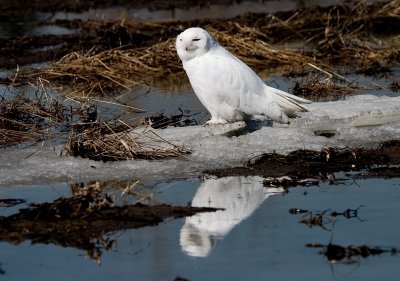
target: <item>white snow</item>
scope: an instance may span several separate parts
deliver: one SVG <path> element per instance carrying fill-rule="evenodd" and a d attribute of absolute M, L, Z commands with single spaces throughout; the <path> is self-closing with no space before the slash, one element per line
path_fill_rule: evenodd
<path fill-rule="evenodd" d="M 204 170 L 242 165 L 248 160 L 263 153 L 275 152 L 285 154 L 298 149 L 311 149 L 318 150 L 325 147 L 348 147 L 352 148 L 367 147 L 375 147 L 381 142 L 400 138 L 400 97 L 381 97 L 361 95 L 344 100 L 332 102 L 316 103 L 309 105 L 310 111 L 295 119 L 288 126 L 274 123 L 272 127 L 264 127 L 251 133 L 241 134 L 245 127 L 243 121 L 238 123 L 203 127 L 199 126 L 154 130 L 154 132 L 174 144 L 183 145 L 193 153 L 177 159 L 154 161 L 141 160 L 133 161 L 110 162 L 106 163 L 64 156 L 59 156 L 61 147 L 30 148 L 18 150 L 3 150 L 0 156 L 0 185 L 23 185 L 28 183 L 71 182 L 94 180 L 145 178 L 165 179 L 170 178 L 191 177 L 200 175 Z M 335 134 L 330 138 L 315 135 L 314 131 L 329 131 Z"/>

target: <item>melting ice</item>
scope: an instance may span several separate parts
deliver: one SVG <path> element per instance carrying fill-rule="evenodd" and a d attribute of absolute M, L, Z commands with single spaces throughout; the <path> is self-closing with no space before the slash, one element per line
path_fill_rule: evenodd
<path fill-rule="evenodd" d="M 273 126 L 265 126 L 251 133 L 243 134 L 246 125 L 242 122 L 232 124 L 212 126 L 196 126 L 180 128 L 169 128 L 161 130 L 153 130 L 156 134 L 176 145 L 182 145 L 191 150 L 191 154 L 181 158 L 158 161 L 142 160 L 123 161 L 116 163 L 106 163 L 60 155 L 61 147 L 46 146 L 15 150 L 4 150 L 0 156 L 0 185 L 14 185 L 30 183 L 69 182 L 114 179 L 149 178 L 161 179 L 198 176 L 206 169 L 223 168 L 241 165 L 251 158 L 260 154 L 275 152 L 285 154 L 298 149 L 306 149 L 319 150 L 324 147 L 333 147 L 368 148 L 375 147 L 381 142 L 400 138 L 400 97 L 380 97 L 365 95 L 360 95 L 344 100 L 331 102 L 315 103 L 309 105 L 310 111 L 293 120 L 290 125 L 273 124 Z M 315 134 L 319 131 L 330 131 L 333 136 L 329 138 Z M 140 128 L 136 130 L 148 130 L 148 128 Z"/>

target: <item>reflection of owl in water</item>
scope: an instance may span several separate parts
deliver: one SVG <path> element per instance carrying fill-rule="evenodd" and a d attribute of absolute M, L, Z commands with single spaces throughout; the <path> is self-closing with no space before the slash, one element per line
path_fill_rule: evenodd
<path fill-rule="evenodd" d="M 221 239 L 230 232 L 233 227 L 251 215 L 258 206 L 269 196 L 284 191 L 279 188 L 272 188 L 268 189 L 262 186 L 262 177 L 228 177 L 217 179 L 207 179 L 201 184 L 192 201 L 192 206 L 201 207 L 212 207 L 223 208 L 226 210 L 221 211 L 197 214 L 191 217 L 187 217 L 180 233 L 180 243 L 183 251 L 192 256 L 206 257 L 214 246 L 217 239 Z"/>

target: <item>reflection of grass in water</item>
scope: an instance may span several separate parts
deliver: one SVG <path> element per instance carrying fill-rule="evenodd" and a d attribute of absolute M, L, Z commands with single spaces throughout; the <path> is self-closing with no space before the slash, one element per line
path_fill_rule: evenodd
<path fill-rule="evenodd" d="M 114 242 L 110 237 L 112 233 L 124 230 L 156 225 L 168 218 L 180 218 L 202 212 L 213 212 L 219 210 L 215 208 L 183 206 L 174 206 L 166 204 L 146 205 L 139 203 L 120 206 L 116 206 L 114 200 L 106 194 L 102 195 L 97 193 L 80 193 L 68 198 L 59 198 L 51 202 L 36 204 L 31 204 L 27 207 L 19 210 L 16 214 L 4 217 L 0 222 L 0 240 L 18 244 L 29 239 L 33 243 L 53 244 L 85 250 L 88 257 L 100 263 L 103 250 L 109 251 L 113 248 Z"/>

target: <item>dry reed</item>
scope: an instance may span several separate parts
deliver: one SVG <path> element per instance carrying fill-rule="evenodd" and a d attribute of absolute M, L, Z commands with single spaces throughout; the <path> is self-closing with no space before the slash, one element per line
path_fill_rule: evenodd
<path fill-rule="evenodd" d="M 297 82 L 293 88 L 292 93 L 296 95 L 304 97 L 311 100 L 326 101 L 331 101 L 339 99 L 345 95 L 349 95 L 360 89 L 358 86 L 350 82 L 346 83 L 342 83 L 334 82 L 333 79 L 327 79 L 326 76 L 323 80 L 319 75 L 308 75 L 303 81 Z"/>
<path fill-rule="evenodd" d="M 45 139 L 55 127 L 58 127 L 71 119 L 71 108 L 63 104 L 59 100 L 52 97 L 45 92 L 39 89 L 35 94 L 29 95 L 23 92 L 15 95 L 8 91 L 2 96 L 0 104 L 0 147 L 7 147 L 23 143 L 28 141 L 33 142 Z"/>
<path fill-rule="evenodd" d="M 159 43 L 147 48 L 129 49 L 117 48 L 97 53 L 92 50 L 88 52 L 74 52 L 65 56 L 39 75 L 54 82 L 56 81 L 63 84 L 68 84 L 73 91 L 69 93 L 69 97 L 84 98 L 94 95 L 106 95 L 121 89 L 129 90 L 136 86 L 147 82 L 153 78 L 177 73 L 183 70 L 176 54 L 175 45 L 175 39 L 171 38 L 165 42 Z M 258 69 L 287 65 L 302 65 L 313 60 L 294 51 L 284 50 L 271 46 L 260 40 L 254 41 L 249 38 L 243 38 L 210 28 L 212 35 L 232 52 L 247 63 Z"/>
<path fill-rule="evenodd" d="M 32 85 L 38 90 L 34 93 L 21 91 L 14 95 L 12 88 L 4 94 L 0 103 L 0 147 L 7 147 L 28 142 L 32 144 L 55 137 L 59 140 L 69 132 L 70 136 L 65 146 L 65 150 L 68 155 L 86 157 L 96 160 L 109 161 L 135 159 L 157 159 L 180 156 L 188 152 L 182 147 L 176 146 L 159 137 L 144 124 L 150 120 L 157 126 L 162 127 L 169 124 L 182 126 L 192 120 L 190 115 L 182 112 L 169 118 L 163 115 L 161 119 L 156 116 L 144 117 L 129 125 L 121 121 L 117 122 L 109 122 L 98 120 L 98 106 L 85 102 L 81 103 L 60 97 L 56 98 L 47 93 L 43 81 L 39 80 L 37 85 Z M 137 126 L 142 126 L 140 130 Z"/>
<path fill-rule="evenodd" d="M 119 125 L 106 122 L 97 122 L 92 124 L 87 128 L 83 130 L 73 130 L 67 143 L 64 148 L 66 155 L 79 156 L 99 161 L 111 161 L 141 159 L 160 159 L 181 156 L 189 152 L 183 147 L 177 146 L 163 139 L 151 130 L 146 127 L 138 128 L 134 128 L 124 123 L 122 127 Z"/>

